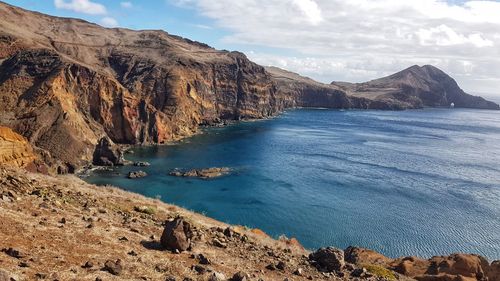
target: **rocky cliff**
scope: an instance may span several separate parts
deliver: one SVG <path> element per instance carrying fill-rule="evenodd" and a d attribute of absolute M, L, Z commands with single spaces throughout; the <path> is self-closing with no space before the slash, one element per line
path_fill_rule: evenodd
<path fill-rule="evenodd" d="M 458 106 L 496 108 L 493 104 L 451 89 L 455 89 L 454 81 L 435 71 L 434 82 L 423 91 L 393 92 L 382 95 L 358 94 L 358 87 L 353 85 L 327 85 L 278 69 L 266 69 L 250 61 L 241 53 L 216 50 L 206 45 L 160 31 L 137 31 L 118 28 L 108 29 L 81 20 L 53 17 L 17 8 L 0 2 L 0 125 L 9 127 L 26 138 L 41 154 L 44 161 L 61 173 L 72 172 L 92 159 L 96 164 L 119 165 L 124 162 L 115 144 L 157 144 L 180 139 L 195 134 L 200 124 L 213 124 L 228 120 L 263 118 L 277 114 L 287 107 L 307 107 L 395 109 L 417 108 L 426 105 L 442 105 L 453 101 Z M 438 96 L 446 92 L 447 98 L 435 99 L 422 98 L 435 92 L 439 91 Z"/>

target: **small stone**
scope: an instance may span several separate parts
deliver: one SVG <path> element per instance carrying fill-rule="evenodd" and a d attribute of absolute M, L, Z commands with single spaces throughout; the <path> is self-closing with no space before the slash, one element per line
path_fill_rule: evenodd
<path fill-rule="evenodd" d="M 19 267 L 25 268 L 29 267 L 29 264 L 26 262 L 23 261 L 19 263 Z"/>
<path fill-rule="evenodd" d="M 249 279 L 249 278 L 248 274 L 242 271 L 238 271 L 240 272 L 235 273 L 231 279 L 233 281 L 248 281 Z"/>
<path fill-rule="evenodd" d="M 200 264 L 206 265 L 210 265 L 211 263 L 210 259 L 203 255 L 204 254 L 199 254 L 198 256 L 197 254 L 197 259 L 198 259 Z"/>
<path fill-rule="evenodd" d="M 60 219 L 62 220 L 59 221 L 59 223 L 64 224 L 66 224 L 66 220 L 64 217 Z"/>
<path fill-rule="evenodd" d="M 194 265 L 193 267 L 193 271 L 194 269 L 197 273 L 201 274 L 204 274 L 207 270 L 204 266 L 198 265 Z"/>
<path fill-rule="evenodd" d="M 105 262 L 103 270 L 108 272 L 114 275 L 120 275 L 122 270 L 122 263 L 120 259 L 119 259 L 114 262 L 110 260 L 108 260 Z"/>
<path fill-rule="evenodd" d="M 48 276 L 46 274 L 42 273 L 36 273 L 35 276 L 35 278 L 40 279 L 44 279 Z"/>
<path fill-rule="evenodd" d="M 277 265 L 276 264 L 276 268 L 280 269 L 281 270 L 285 270 L 286 266 L 286 265 L 283 261 L 279 261 Z"/>
<path fill-rule="evenodd" d="M 226 227 L 228 228 L 224 229 L 224 235 L 230 238 L 232 237 L 234 233 L 232 229 L 230 227 Z"/>
<path fill-rule="evenodd" d="M 26 257 L 26 254 L 16 249 L 12 248 L 8 248 L 6 249 L 2 249 L 2 253 L 3 252 L 12 257 L 19 259 Z"/>
<path fill-rule="evenodd" d="M 365 275 L 367 272 L 366 268 L 356 268 L 358 269 L 354 269 L 351 273 L 351 276 L 356 277 L 361 277 L 365 276 Z"/>
<path fill-rule="evenodd" d="M 301 276 L 303 275 L 303 270 L 302 268 L 298 268 L 294 271 L 294 275 Z"/>
<path fill-rule="evenodd" d="M 167 276 L 165 280 L 166 281 L 177 281 L 176 277 L 172 276 Z"/>
<path fill-rule="evenodd" d="M 213 245 L 220 248 L 227 248 L 227 244 L 223 242 L 222 242 L 218 239 L 216 237 L 213 241 Z"/>
<path fill-rule="evenodd" d="M 127 237 L 121 237 L 120 236 L 119 241 L 129 241 Z"/>
<path fill-rule="evenodd" d="M 272 271 L 276 270 L 276 266 L 275 265 L 271 263 L 272 264 L 267 265 L 266 268 L 267 269 Z"/>
<path fill-rule="evenodd" d="M 92 268 L 94 266 L 92 262 L 91 261 L 87 261 L 82 267 L 83 268 Z"/>
<path fill-rule="evenodd" d="M 209 277 L 208 281 L 225 281 L 226 279 L 225 275 L 221 273 L 217 272 L 213 272 Z"/>
<path fill-rule="evenodd" d="M 137 253 L 136 252 L 132 250 L 133 251 L 128 252 L 127 254 L 131 256 L 137 256 Z"/>

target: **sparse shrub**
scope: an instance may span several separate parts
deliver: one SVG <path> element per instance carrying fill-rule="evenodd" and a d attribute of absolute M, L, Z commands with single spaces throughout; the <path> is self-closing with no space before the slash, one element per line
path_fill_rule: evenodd
<path fill-rule="evenodd" d="M 134 209 L 134 211 L 150 215 L 152 215 L 156 213 L 156 209 L 152 207 L 148 206 L 135 206 Z"/>
<path fill-rule="evenodd" d="M 396 276 L 395 276 L 394 272 L 386 268 L 379 265 L 369 264 L 362 264 L 361 266 L 367 269 L 368 272 L 376 276 L 384 278 L 390 280 L 397 280 Z"/>

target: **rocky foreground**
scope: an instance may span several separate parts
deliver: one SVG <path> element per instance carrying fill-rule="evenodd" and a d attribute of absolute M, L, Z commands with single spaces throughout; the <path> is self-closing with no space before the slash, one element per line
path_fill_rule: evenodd
<path fill-rule="evenodd" d="M 500 281 L 500 261 L 490 264 L 482 257 L 475 255 L 456 254 L 445 257 L 434 257 L 428 260 L 412 257 L 392 259 L 366 249 L 351 247 L 344 251 L 334 248 L 324 248 L 312 253 L 302 247 L 297 240 L 284 238 L 275 241 L 260 230 L 228 225 L 178 207 L 108 186 L 100 187 L 88 184 L 73 176 L 60 176 L 54 177 L 3 167 L 0 172 L 0 280 L 206 280 L 413 280 L 483 280 Z"/>

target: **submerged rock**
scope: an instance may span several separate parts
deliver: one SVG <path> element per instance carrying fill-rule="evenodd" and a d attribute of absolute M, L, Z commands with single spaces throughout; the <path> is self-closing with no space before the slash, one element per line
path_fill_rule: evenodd
<path fill-rule="evenodd" d="M 131 179 L 142 178 L 147 176 L 147 173 L 143 171 L 132 171 L 128 173 L 127 178 Z"/>
<path fill-rule="evenodd" d="M 177 170 L 177 169 L 169 173 L 169 175 L 179 177 L 193 177 L 205 179 L 215 178 L 223 176 L 229 174 L 231 171 L 231 169 L 226 167 L 211 167 L 213 168 L 197 169 L 193 169 L 186 171 Z"/>
<path fill-rule="evenodd" d="M 139 162 L 134 162 L 133 166 L 134 165 L 135 166 L 142 167 L 146 167 L 152 165 L 148 162 L 138 161 Z"/>
<path fill-rule="evenodd" d="M 169 250 L 174 251 L 178 250 L 182 252 L 190 249 L 191 245 L 191 241 L 193 234 L 191 224 L 186 221 L 181 217 L 177 217 L 172 221 L 167 222 L 161 237 L 160 242 L 163 247 Z"/>

